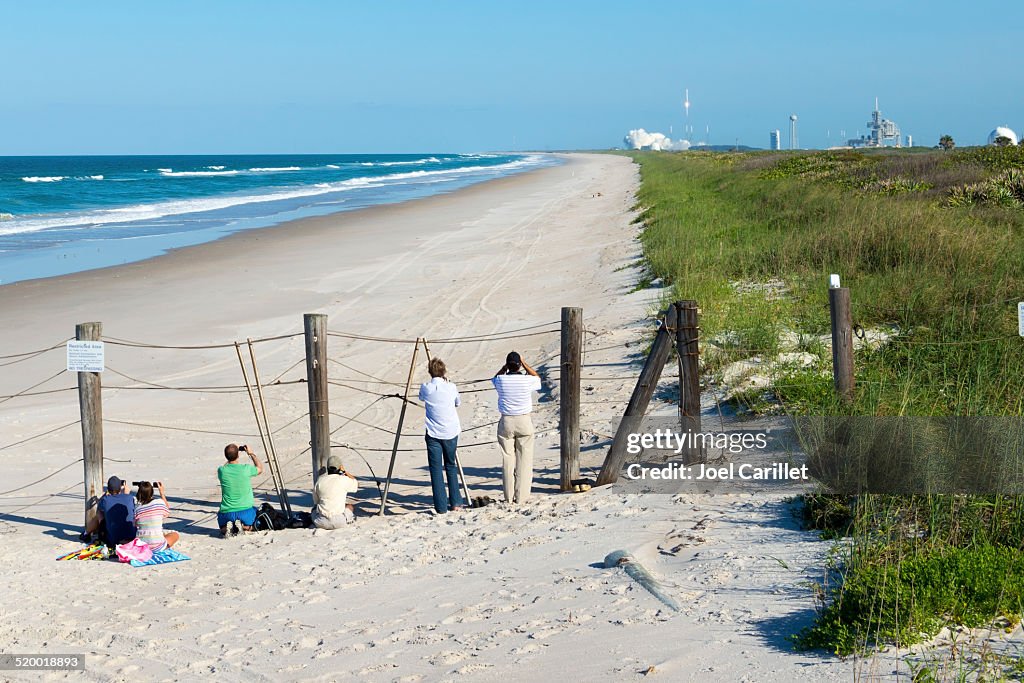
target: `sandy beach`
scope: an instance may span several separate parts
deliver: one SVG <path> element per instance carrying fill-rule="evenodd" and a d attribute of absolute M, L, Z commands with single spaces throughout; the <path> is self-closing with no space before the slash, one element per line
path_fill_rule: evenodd
<path fill-rule="evenodd" d="M 0 400 L 0 490 L 0 641 L 7 652 L 86 653 L 86 673 L 8 673 L 11 680 L 427 681 L 546 680 L 811 681 L 892 676 L 896 660 L 844 661 L 818 653 L 794 653 L 789 637 L 811 621 L 830 543 L 801 530 L 783 496 L 626 494 L 613 485 L 581 494 L 558 494 L 558 323 L 561 306 L 582 306 L 587 327 L 582 419 L 584 471 L 593 478 L 607 449 L 613 421 L 626 404 L 660 290 L 633 291 L 640 248 L 633 214 L 638 169 L 622 156 L 572 154 L 564 164 L 421 200 L 254 230 L 140 263 L 0 287 L 0 356 L 53 346 L 73 335 L 75 323 L 101 320 L 105 337 L 143 345 L 107 345 L 104 399 L 105 476 L 165 481 L 185 563 L 136 569 L 111 562 L 53 562 L 76 546 L 82 520 L 81 439 L 75 377 L 63 370 L 63 347 L 0 368 L 0 396 L 36 394 Z M 295 334 L 255 346 L 264 389 L 280 460 L 295 509 L 309 509 L 311 477 L 301 314 L 327 313 L 330 330 L 348 335 L 329 337 L 332 426 L 337 452 L 360 479 L 358 523 L 341 531 L 286 530 L 220 540 L 213 521 L 219 500 L 216 474 L 226 442 L 247 442 L 262 452 L 234 348 L 170 349 L 149 346 L 200 346 Z M 394 514 L 378 517 L 377 477 L 384 475 L 401 402 L 381 396 L 401 391 L 417 337 L 425 338 L 463 390 L 461 457 L 473 495 L 500 497 L 500 454 L 495 441 L 496 399 L 485 383 L 513 348 L 546 378 L 534 418 L 538 433 L 534 498 L 529 502 L 445 515 L 432 513 L 420 409 L 410 408 L 390 494 Z M 601 566 L 607 552 L 628 549 L 664 582 L 683 610 L 671 612 L 619 570 Z M 525 330 L 512 340 L 431 341 Z M 262 478 L 258 497 L 274 501 L 270 479 Z M 422 359 L 415 372 L 416 386 L 428 377 Z"/>

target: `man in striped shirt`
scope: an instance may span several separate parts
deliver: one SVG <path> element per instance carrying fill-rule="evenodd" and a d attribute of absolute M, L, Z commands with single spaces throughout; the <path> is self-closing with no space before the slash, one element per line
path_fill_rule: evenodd
<path fill-rule="evenodd" d="M 507 355 L 506 363 L 491 380 L 498 394 L 498 406 L 501 417 L 498 424 L 497 437 L 502 452 L 503 488 L 506 502 L 524 503 L 529 498 L 532 486 L 534 428 L 531 417 L 533 392 L 541 390 L 541 383 L 538 373 L 525 362 L 518 353 L 513 351 Z"/>

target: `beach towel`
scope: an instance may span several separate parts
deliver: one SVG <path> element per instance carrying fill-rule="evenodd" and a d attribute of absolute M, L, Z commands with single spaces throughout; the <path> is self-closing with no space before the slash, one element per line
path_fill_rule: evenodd
<path fill-rule="evenodd" d="M 143 540 L 137 538 L 126 543 L 116 546 L 116 553 L 120 562 L 127 563 L 133 560 L 144 561 L 151 559 L 153 552 L 149 545 Z"/>
<path fill-rule="evenodd" d="M 129 561 L 132 567 L 141 567 L 190 560 L 188 556 L 171 548 L 165 548 L 165 549 L 153 552 L 151 558 L 146 561 L 134 560 Z"/>
<path fill-rule="evenodd" d="M 57 557 L 56 561 L 83 560 L 100 559 L 104 558 L 103 552 L 104 544 L 94 544 Z"/>

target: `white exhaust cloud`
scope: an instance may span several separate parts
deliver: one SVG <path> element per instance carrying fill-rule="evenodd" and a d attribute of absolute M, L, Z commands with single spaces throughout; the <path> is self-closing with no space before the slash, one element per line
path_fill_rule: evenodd
<path fill-rule="evenodd" d="M 685 151 L 691 147 L 691 143 L 685 139 L 674 141 L 660 132 L 648 132 L 642 128 L 630 130 L 623 139 L 627 148 L 636 150 L 647 149 L 654 151 Z"/>

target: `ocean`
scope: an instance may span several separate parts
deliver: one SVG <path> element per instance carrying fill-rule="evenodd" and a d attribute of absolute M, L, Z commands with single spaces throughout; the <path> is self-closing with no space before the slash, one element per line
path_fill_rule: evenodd
<path fill-rule="evenodd" d="M 557 163 L 553 156 L 532 154 L 336 155 L 97 156 L 53 157 L 0 157 L 0 284 L 71 273 L 151 258 L 170 249 L 204 243 L 238 231 L 271 226 L 286 221 L 420 198 L 457 189 L 482 181 Z"/>

